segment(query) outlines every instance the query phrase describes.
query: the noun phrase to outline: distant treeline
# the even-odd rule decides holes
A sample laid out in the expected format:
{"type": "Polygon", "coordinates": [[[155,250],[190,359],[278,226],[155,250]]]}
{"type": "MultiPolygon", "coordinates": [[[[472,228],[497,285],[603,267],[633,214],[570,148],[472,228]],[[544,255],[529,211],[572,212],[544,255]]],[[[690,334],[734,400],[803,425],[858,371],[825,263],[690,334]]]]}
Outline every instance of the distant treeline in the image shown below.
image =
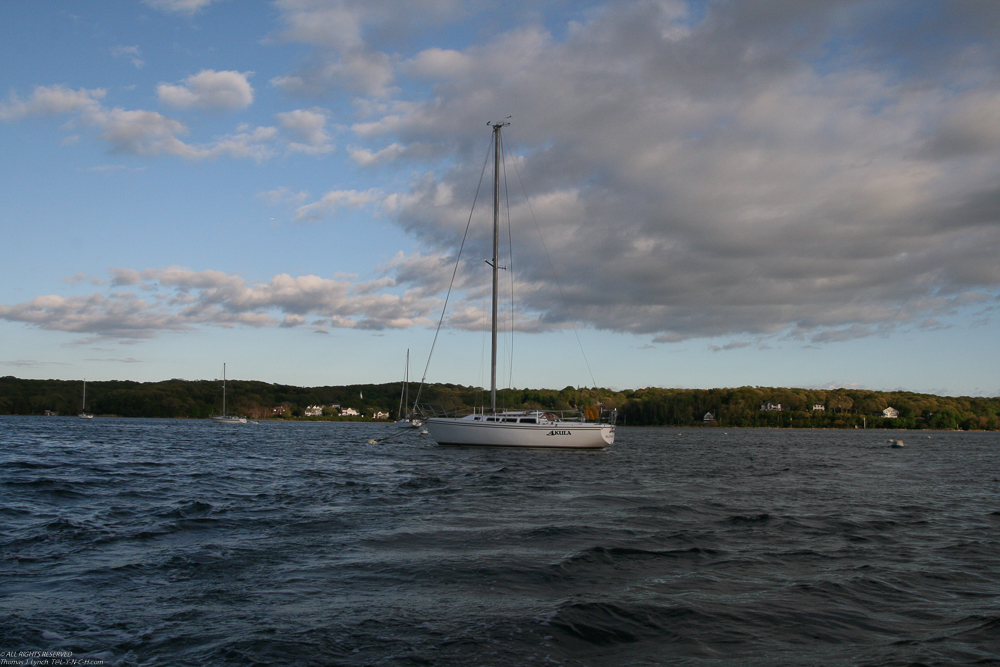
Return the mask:
{"type": "MultiPolygon", "coordinates": [[[[857,428],[997,430],[1000,398],[945,397],[907,392],[884,392],[848,389],[822,390],[752,387],[717,389],[671,389],[649,388],[625,391],[568,388],[560,389],[512,389],[500,391],[498,400],[505,408],[574,409],[598,404],[619,410],[619,424],[658,426],[692,426],[812,428],[857,428]],[[890,406],[899,412],[897,419],[883,418],[883,411],[890,406]],[[781,411],[760,409],[765,404],[781,405],[781,411]],[[706,412],[714,419],[705,421],[706,412]]],[[[255,419],[280,418],[304,418],[305,407],[337,405],[353,409],[369,420],[377,411],[396,417],[400,395],[400,383],[313,387],[300,387],[230,379],[227,383],[227,410],[255,419]]],[[[87,410],[100,416],[187,418],[206,418],[221,411],[221,383],[217,381],[192,381],[176,379],[158,382],[105,381],[87,383],[87,410]]],[[[48,413],[72,415],[81,411],[82,381],[20,379],[8,376],[0,378],[0,414],[41,415],[48,413]]],[[[482,389],[450,384],[436,384],[423,387],[420,402],[440,405],[446,409],[480,406],[489,398],[482,389]]]]}

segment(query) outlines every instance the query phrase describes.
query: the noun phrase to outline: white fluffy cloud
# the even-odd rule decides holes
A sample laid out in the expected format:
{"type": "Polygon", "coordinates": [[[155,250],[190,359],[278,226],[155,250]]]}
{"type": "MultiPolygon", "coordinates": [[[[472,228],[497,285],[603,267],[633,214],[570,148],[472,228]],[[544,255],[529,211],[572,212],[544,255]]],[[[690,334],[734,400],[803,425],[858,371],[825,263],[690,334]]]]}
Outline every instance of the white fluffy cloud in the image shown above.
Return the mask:
{"type": "MultiPolygon", "coordinates": [[[[104,89],[74,90],[56,85],[35,87],[29,99],[23,100],[15,93],[11,93],[6,101],[0,103],[0,122],[17,122],[31,116],[73,115],[72,119],[63,127],[76,130],[95,130],[110,152],[141,156],[172,155],[195,161],[225,156],[262,162],[278,154],[281,146],[289,153],[323,154],[333,150],[332,140],[326,129],[327,114],[319,109],[294,110],[277,114],[278,126],[255,126],[240,124],[230,133],[199,143],[185,141],[190,132],[186,123],[155,111],[104,107],[100,102],[107,95],[104,89]]],[[[243,75],[233,72],[216,72],[224,76],[213,81],[201,79],[180,91],[165,93],[181,106],[220,107],[249,103],[252,95],[243,75]]]]}
{"type": "Polygon", "coordinates": [[[81,124],[98,127],[100,138],[106,142],[112,152],[141,156],[172,155],[192,160],[201,160],[225,155],[236,158],[249,158],[261,161],[274,154],[272,145],[277,135],[276,129],[272,127],[251,128],[244,125],[239,126],[234,133],[220,137],[209,143],[197,145],[184,142],[181,137],[188,133],[188,128],[179,121],[152,111],[115,109],[100,109],[81,117],[81,124]]]}
{"type": "Polygon", "coordinates": [[[0,121],[17,121],[31,115],[46,115],[51,116],[69,113],[92,113],[101,107],[99,100],[105,97],[106,89],[81,89],[74,91],[59,85],[53,86],[36,86],[31,96],[27,101],[23,101],[13,91],[9,96],[7,101],[0,103],[0,121]]]}
{"type": "Polygon", "coordinates": [[[161,333],[191,331],[200,326],[232,327],[237,325],[254,327],[297,326],[310,322],[312,327],[353,328],[375,330],[429,325],[440,301],[413,291],[400,292],[392,279],[385,278],[371,281],[338,280],[309,275],[296,277],[281,273],[266,282],[251,283],[239,276],[217,271],[195,271],[172,266],[166,269],[113,269],[109,291],[74,297],[48,295],[10,306],[0,304],[0,319],[30,324],[41,328],[109,338],[128,339],[151,338],[161,333]]]}
{"type": "Polygon", "coordinates": [[[345,87],[360,94],[384,98],[394,92],[395,56],[372,47],[367,40],[367,33],[374,29],[397,32],[408,26],[445,21],[463,15],[465,11],[461,0],[402,0],[391,3],[374,3],[363,0],[277,0],[283,26],[278,37],[285,41],[308,44],[317,48],[314,57],[294,72],[273,79],[271,83],[290,95],[316,97],[345,87]]]}
{"type": "MultiPolygon", "coordinates": [[[[436,326],[443,303],[441,294],[447,290],[455,258],[441,255],[416,255],[407,257],[400,253],[376,270],[385,276],[367,281],[348,277],[323,278],[315,275],[295,276],[279,274],[266,281],[251,282],[238,275],[212,270],[195,271],[181,267],[139,270],[126,268],[112,268],[107,282],[80,274],[64,279],[73,286],[85,282],[107,286],[106,290],[80,296],[45,295],[14,305],[0,304],[0,320],[27,324],[48,330],[61,331],[106,339],[133,340],[153,338],[161,334],[190,332],[205,326],[232,328],[236,326],[293,328],[301,326],[317,331],[333,328],[368,330],[402,329],[436,326]]],[[[482,307],[486,292],[478,282],[479,261],[471,270],[463,268],[456,282],[447,319],[448,327],[481,332],[484,315],[482,307]]],[[[567,321],[548,321],[538,314],[520,313],[515,315],[517,329],[528,332],[567,328],[567,321]]]]}
{"type": "Polygon", "coordinates": [[[163,103],[176,108],[184,109],[199,108],[235,111],[248,107],[253,101],[253,89],[247,80],[248,72],[203,70],[197,74],[190,76],[180,85],[161,83],[157,88],[158,99],[163,103]]]}
{"type": "Polygon", "coordinates": [[[290,151],[312,154],[325,153],[333,150],[331,138],[326,129],[328,115],[325,111],[318,109],[312,109],[306,110],[300,109],[294,111],[278,113],[276,117],[279,125],[289,140],[288,146],[290,151]]]}
{"type": "Polygon", "coordinates": [[[398,143],[393,143],[375,152],[368,149],[362,148],[353,148],[349,149],[349,154],[351,158],[361,166],[372,166],[392,161],[404,153],[404,147],[398,143]]]}

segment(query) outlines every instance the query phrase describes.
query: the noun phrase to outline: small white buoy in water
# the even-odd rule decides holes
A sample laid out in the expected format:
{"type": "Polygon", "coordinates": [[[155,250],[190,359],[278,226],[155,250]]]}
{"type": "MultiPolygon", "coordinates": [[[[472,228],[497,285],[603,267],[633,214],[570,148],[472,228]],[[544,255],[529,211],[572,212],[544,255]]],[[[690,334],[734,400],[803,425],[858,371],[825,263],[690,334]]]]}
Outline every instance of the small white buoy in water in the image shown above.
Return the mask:
{"type": "Polygon", "coordinates": [[[377,443],[378,442],[374,439],[370,439],[368,442],[369,445],[376,445],[377,443]]]}
{"type": "Polygon", "coordinates": [[[889,444],[890,442],[890,447],[895,448],[900,448],[904,447],[904,444],[902,440],[889,439],[889,444]]]}

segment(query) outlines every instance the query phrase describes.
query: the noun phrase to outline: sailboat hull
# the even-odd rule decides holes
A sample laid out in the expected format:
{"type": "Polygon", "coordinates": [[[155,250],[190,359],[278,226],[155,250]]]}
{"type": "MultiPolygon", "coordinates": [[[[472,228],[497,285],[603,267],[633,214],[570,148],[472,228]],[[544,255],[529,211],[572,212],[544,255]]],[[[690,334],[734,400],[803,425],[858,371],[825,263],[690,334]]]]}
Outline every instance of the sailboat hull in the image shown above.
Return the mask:
{"type": "Polygon", "coordinates": [[[429,434],[439,445],[574,449],[602,449],[614,443],[615,426],[607,423],[553,422],[544,424],[498,423],[466,418],[427,418],[424,423],[429,434]]]}
{"type": "MultiPolygon", "coordinates": [[[[497,406],[498,305],[500,260],[499,252],[500,220],[501,129],[510,124],[506,121],[490,123],[493,133],[493,223],[492,260],[485,260],[492,269],[492,298],[490,376],[490,411],[459,417],[450,417],[433,406],[426,406],[424,425],[431,437],[441,445],[561,449],[601,449],[613,444],[617,411],[611,409],[609,421],[604,423],[600,410],[594,415],[595,405],[582,412],[579,419],[567,419],[566,415],[535,410],[513,411],[499,411],[497,406]]],[[[448,294],[454,284],[454,276],[448,294]]]]}
{"type": "Polygon", "coordinates": [[[224,416],[220,415],[211,417],[211,421],[215,423],[228,424],[246,424],[247,422],[246,417],[228,416],[224,416]]]}

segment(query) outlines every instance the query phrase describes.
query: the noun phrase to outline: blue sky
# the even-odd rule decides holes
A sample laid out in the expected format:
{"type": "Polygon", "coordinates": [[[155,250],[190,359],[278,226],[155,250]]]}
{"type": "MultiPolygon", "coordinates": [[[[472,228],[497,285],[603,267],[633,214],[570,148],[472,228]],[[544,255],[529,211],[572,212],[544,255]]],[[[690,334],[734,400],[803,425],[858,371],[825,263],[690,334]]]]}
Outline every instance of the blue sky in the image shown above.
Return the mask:
{"type": "MultiPolygon", "coordinates": [[[[397,381],[409,348],[412,378],[422,374],[489,142],[489,121],[512,116],[505,135],[511,196],[515,335],[503,343],[512,386],[706,387],[743,386],[851,387],[989,396],[1000,395],[1000,258],[1000,4],[973,2],[686,2],[681,0],[598,2],[347,1],[111,0],[98,3],[3,3],[0,7],[0,142],[0,374],[31,378],[160,380],[218,378],[226,361],[229,377],[301,385],[397,381]]],[[[483,319],[488,235],[476,212],[428,381],[485,384],[483,319]]]]}

